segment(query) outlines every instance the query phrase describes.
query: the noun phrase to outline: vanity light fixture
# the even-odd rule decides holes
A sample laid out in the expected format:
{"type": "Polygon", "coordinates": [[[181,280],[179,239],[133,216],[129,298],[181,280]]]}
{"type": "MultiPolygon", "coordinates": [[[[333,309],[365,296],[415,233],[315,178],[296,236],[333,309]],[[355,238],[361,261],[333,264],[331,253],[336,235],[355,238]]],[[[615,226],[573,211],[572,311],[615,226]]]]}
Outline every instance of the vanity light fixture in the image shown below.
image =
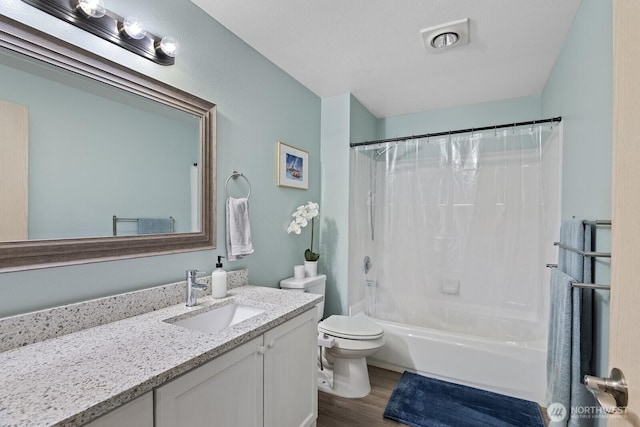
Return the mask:
{"type": "Polygon", "coordinates": [[[175,57],[179,51],[179,45],[176,39],[172,37],[159,37],[147,31],[141,19],[134,17],[124,18],[105,8],[103,0],[21,0],[24,2],[99,37],[161,65],[174,65],[175,57]]]}
{"type": "Polygon", "coordinates": [[[128,17],[123,20],[120,26],[122,31],[129,37],[133,39],[139,40],[144,38],[147,33],[146,29],[142,20],[136,17],[128,17]]]}
{"type": "Polygon", "coordinates": [[[100,18],[106,14],[106,8],[102,0],[78,0],[77,9],[87,17],[90,18],[100,18]]]}
{"type": "Polygon", "coordinates": [[[158,49],[165,55],[170,57],[174,57],[178,55],[180,50],[180,46],[178,41],[174,38],[170,36],[164,36],[156,46],[156,49],[158,49]]]}

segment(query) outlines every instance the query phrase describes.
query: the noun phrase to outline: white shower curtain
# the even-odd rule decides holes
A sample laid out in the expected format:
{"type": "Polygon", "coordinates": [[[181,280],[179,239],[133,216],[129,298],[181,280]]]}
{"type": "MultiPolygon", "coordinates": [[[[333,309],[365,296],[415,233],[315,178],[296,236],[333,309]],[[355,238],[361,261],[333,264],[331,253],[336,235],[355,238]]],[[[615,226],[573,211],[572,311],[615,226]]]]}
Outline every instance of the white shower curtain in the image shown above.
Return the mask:
{"type": "Polygon", "coordinates": [[[366,299],[366,314],[380,319],[510,341],[526,341],[545,338],[548,307],[548,274],[544,263],[556,258],[551,243],[557,236],[559,216],[559,126],[546,124],[463,134],[358,147],[352,150],[351,209],[356,247],[371,258],[371,269],[363,275],[361,257],[352,257],[350,268],[358,270],[366,299]]]}

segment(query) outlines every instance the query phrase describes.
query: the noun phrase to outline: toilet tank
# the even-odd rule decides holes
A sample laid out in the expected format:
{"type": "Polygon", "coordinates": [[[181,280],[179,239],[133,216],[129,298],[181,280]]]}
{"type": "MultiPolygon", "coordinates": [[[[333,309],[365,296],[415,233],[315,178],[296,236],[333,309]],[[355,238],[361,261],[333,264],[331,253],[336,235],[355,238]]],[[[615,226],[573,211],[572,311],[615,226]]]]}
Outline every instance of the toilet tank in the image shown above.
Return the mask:
{"type": "MultiPolygon", "coordinates": [[[[297,279],[293,277],[281,280],[280,285],[281,289],[317,294],[325,296],[326,282],[326,275],[321,274],[311,277],[306,277],[301,279],[297,279]]],[[[318,320],[323,319],[324,307],[324,298],[323,301],[316,305],[318,312],[318,320]]]]}

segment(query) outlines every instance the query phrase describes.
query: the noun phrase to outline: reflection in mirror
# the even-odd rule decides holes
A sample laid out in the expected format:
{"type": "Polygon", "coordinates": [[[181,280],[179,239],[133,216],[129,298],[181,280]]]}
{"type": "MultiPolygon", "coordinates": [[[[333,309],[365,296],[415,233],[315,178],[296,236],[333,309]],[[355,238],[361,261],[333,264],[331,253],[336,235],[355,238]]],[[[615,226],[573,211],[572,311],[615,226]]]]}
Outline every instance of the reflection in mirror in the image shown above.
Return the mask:
{"type": "Polygon", "coordinates": [[[0,272],[215,248],[215,105],[126,68],[0,15],[0,78],[3,88],[0,98],[0,272]]]}
{"type": "MultiPolygon", "coordinates": [[[[19,239],[48,239],[109,236],[113,234],[113,216],[142,221],[117,221],[116,235],[124,235],[198,231],[198,189],[199,140],[199,117],[127,92],[33,59],[2,49],[0,53],[0,79],[3,83],[2,100],[17,104],[28,112],[25,121],[28,126],[27,141],[7,141],[2,145],[14,152],[19,143],[29,163],[22,179],[28,185],[11,190],[25,192],[19,197],[27,199],[27,226],[19,239]]],[[[0,115],[0,125],[5,129],[14,121],[11,115],[0,115]]],[[[8,228],[9,235],[0,235],[0,241],[16,240],[15,229],[8,228]]],[[[12,213],[23,218],[25,206],[20,206],[20,212],[12,213]]],[[[2,181],[15,180],[17,171],[11,171],[13,176],[2,181]]]]}

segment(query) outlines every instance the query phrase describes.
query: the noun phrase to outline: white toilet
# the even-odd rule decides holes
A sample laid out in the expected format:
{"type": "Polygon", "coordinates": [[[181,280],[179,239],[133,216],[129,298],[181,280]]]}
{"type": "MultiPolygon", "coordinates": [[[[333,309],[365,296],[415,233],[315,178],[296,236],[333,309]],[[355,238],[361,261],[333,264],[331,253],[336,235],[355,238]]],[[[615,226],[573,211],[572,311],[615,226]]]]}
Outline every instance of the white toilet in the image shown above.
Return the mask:
{"type": "MultiPolygon", "coordinates": [[[[371,390],[366,361],[366,357],[372,355],[384,345],[383,327],[365,319],[339,315],[333,315],[318,323],[318,340],[322,350],[323,370],[319,372],[319,389],[328,393],[349,398],[359,398],[368,395],[371,390]]],[[[290,278],[280,281],[280,287],[284,289],[325,295],[326,283],[326,274],[300,279],[290,278]]],[[[317,305],[319,319],[323,319],[324,301],[317,305]]]]}

